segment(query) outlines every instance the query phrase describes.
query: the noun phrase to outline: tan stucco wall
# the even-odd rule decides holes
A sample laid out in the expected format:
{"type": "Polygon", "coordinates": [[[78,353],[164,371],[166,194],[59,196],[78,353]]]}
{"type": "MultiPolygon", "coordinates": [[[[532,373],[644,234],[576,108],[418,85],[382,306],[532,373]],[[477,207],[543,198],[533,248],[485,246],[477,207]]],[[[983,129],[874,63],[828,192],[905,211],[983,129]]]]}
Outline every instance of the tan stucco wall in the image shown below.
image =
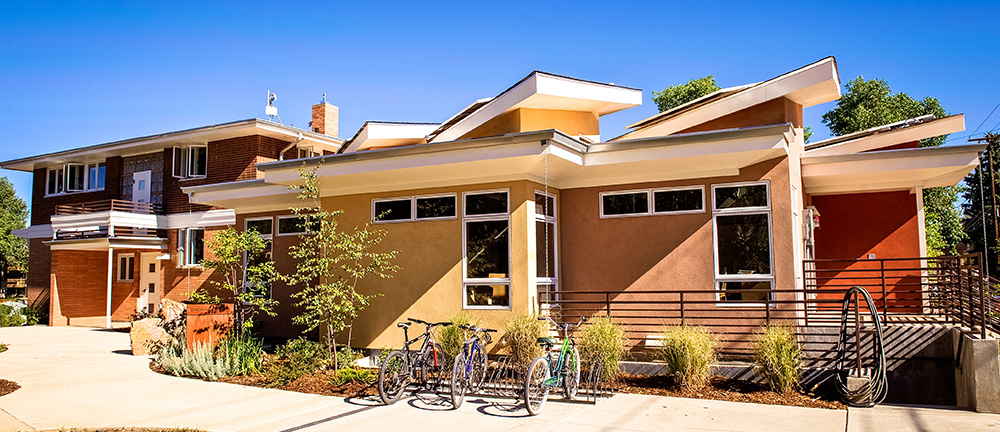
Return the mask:
{"type": "Polygon", "coordinates": [[[490,120],[462,136],[460,139],[483,137],[500,135],[511,133],[556,129],[572,136],[580,134],[587,135],[599,135],[599,119],[595,113],[579,111],[553,110],[519,108],[496,117],[490,120]]]}
{"type": "Polygon", "coordinates": [[[802,106],[797,104],[786,98],[778,98],[759,104],[709,121],[678,132],[678,134],[727,129],[732,128],[748,127],[790,123],[797,128],[801,128],[803,124],[802,115],[802,106]]]}

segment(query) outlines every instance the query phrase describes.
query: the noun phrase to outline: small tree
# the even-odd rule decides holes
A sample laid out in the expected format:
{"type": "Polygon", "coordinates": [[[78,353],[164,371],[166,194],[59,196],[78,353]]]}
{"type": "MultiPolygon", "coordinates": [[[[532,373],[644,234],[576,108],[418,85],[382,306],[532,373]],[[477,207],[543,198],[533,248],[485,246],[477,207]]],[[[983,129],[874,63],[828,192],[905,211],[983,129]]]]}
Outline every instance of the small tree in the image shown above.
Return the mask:
{"type": "Polygon", "coordinates": [[[203,267],[221,272],[224,278],[220,281],[214,280],[211,282],[231,296],[230,298],[234,303],[234,322],[238,330],[249,330],[253,325],[253,319],[259,311],[271,316],[275,316],[274,307],[279,303],[269,296],[269,285],[278,277],[272,260],[266,259],[266,251],[270,248],[267,240],[263,239],[255,230],[238,231],[232,226],[228,226],[225,230],[218,232],[208,240],[207,244],[212,255],[201,262],[203,267]]]}
{"type": "Polygon", "coordinates": [[[0,177],[0,273],[3,285],[0,285],[0,293],[2,293],[2,287],[6,286],[8,268],[23,270],[27,267],[28,251],[26,240],[13,234],[11,230],[23,229],[28,215],[28,210],[24,201],[16,195],[13,186],[6,177],[0,177]]]}
{"type": "MultiPolygon", "coordinates": [[[[399,251],[378,252],[374,251],[386,236],[386,230],[375,229],[368,223],[351,231],[340,230],[337,218],[343,210],[330,211],[323,207],[319,192],[318,165],[309,170],[304,166],[298,170],[303,184],[290,188],[299,192],[297,198],[308,205],[289,209],[307,224],[307,233],[300,235],[300,244],[290,247],[290,254],[298,263],[294,274],[282,277],[290,284],[303,286],[299,292],[291,295],[300,301],[295,305],[303,309],[301,313],[293,318],[293,322],[305,326],[307,332],[321,327],[324,342],[332,355],[337,351],[335,336],[344,330],[348,330],[346,347],[350,349],[353,322],[364,308],[379,294],[366,294],[358,291],[358,284],[368,277],[389,278],[400,268],[392,263],[399,251]]],[[[333,355],[335,369],[339,369],[337,356],[333,355]]]]}

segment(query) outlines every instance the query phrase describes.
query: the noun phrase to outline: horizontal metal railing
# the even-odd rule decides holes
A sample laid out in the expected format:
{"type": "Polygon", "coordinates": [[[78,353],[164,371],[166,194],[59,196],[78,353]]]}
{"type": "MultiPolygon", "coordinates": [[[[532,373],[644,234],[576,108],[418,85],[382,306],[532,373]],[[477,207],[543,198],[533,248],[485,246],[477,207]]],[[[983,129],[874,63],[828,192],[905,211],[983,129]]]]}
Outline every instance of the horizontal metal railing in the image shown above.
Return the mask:
{"type": "Polygon", "coordinates": [[[166,236],[164,230],[160,230],[148,228],[143,228],[116,226],[111,229],[107,226],[100,226],[84,229],[60,230],[55,233],[54,240],[76,240],[102,238],[115,237],[161,238],[166,236]]]}
{"type": "Polygon", "coordinates": [[[163,214],[163,207],[161,204],[149,203],[142,203],[138,202],[114,199],[103,200],[71,204],[60,204],[55,207],[55,215],[70,215],[92,213],[104,211],[117,211],[140,214],[163,214]]]}

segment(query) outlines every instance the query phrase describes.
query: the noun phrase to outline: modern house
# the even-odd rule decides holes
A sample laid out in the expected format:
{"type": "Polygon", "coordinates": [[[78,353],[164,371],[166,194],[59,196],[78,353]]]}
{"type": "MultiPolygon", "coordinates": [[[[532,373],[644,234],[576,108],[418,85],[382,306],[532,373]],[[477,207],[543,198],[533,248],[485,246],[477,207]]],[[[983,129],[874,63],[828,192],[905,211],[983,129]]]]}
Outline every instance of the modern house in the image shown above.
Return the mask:
{"type": "MultiPolygon", "coordinates": [[[[922,288],[913,291],[905,281],[927,279],[922,189],[956,184],[977,165],[982,145],[917,148],[917,140],[965,130],[963,115],[917,119],[809,144],[803,138],[802,109],[838,99],[841,87],[834,58],[827,58],[765,81],[721,90],[633,124],[623,136],[604,137],[600,129],[600,117],[642,104],[643,94],[637,89],[535,71],[494,97],[476,100],[441,123],[368,122],[346,142],[337,136],[335,107],[325,103],[314,107],[313,132],[260,120],[248,120],[86,147],[0,163],[1,167],[35,173],[31,227],[21,232],[31,243],[30,288],[51,293],[52,325],[104,325],[154,303],[159,295],[181,300],[210,277],[197,265],[212,231],[229,224],[254,228],[271,241],[271,256],[282,273],[295,269],[287,251],[304,232],[289,207],[300,205],[288,187],[299,183],[301,167],[318,167],[324,207],[343,210],[341,226],[359,226],[388,211],[376,224],[389,232],[383,247],[401,251],[396,262],[403,268],[394,278],[365,281],[360,290],[385,295],[374,300],[354,324],[353,344],[366,349],[399,344],[395,322],[412,316],[438,320],[465,309],[483,317],[488,325],[499,326],[511,315],[545,309],[619,315],[640,346],[657,327],[667,322],[727,317],[758,325],[765,316],[804,321],[808,302],[826,295],[818,290],[835,278],[817,275],[818,271],[850,272],[875,262],[883,266],[877,297],[883,310],[920,311],[927,305],[922,288]],[[885,263],[896,258],[924,264],[886,277],[885,263]],[[823,259],[845,259],[844,265],[818,268],[823,259]]],[[[265,318],[261,328],[266,334],[294,336],[292,288],[275,283],[270,294],[281,303],[276,319],[265,318]]]]}

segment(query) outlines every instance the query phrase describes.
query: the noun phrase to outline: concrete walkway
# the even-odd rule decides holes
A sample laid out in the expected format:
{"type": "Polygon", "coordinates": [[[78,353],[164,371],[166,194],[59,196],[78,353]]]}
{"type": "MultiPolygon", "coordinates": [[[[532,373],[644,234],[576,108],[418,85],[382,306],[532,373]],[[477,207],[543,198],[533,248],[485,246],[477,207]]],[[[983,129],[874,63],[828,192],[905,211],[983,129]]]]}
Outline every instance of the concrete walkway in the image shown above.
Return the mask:
{"type": "Polygon", "coordinates": [[[0,378],[18,382],[23,388],[0,398],[0,431],[122,426],[187,427],[210,431],[386,430],[391,431],[428,427],[441,431],[663,431],[781,431],[786,430],[845,431],[878,431],[895,430],[946,431],[1000,430],[1000,417],[963,411],[892,407],[863,410],[838,411],[624,394],[591,405],[550,402],[540,416],[527,418],[524,410],[511,405],[513,401],[471,398],[458,410],[452,410],[448,401],[431,395],[411,397],[387,408],[372,400],[352,400],[164,376],[149,371],[147,358],[130,356],[128,334],[94,329],[39,327],[0,328],[0,340],[11,348],[0,355],[0,378]]]}

